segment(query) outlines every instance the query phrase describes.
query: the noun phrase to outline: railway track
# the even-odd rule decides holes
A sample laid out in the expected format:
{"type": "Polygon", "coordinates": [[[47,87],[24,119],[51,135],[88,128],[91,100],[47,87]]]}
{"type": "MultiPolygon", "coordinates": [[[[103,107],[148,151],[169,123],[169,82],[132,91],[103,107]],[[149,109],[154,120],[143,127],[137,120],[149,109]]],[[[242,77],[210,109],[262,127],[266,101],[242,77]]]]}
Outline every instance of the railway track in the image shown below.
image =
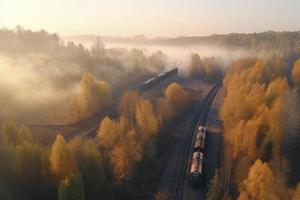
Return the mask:
{"type": "Polygon", "coordinates": [[[220,83],[218,81],[209,92],[205,98],[204,100],[200,101],[196,107],[195,111],[194,111],[192,120],[188,130],[188,134],[186,135],[185,140],[183,147],[183,150],[180,156],[180,163],[174,190],[173,189],[172,198],[174,200],[178,200],[182,199],[183,190],[187,172],[187,165],[190,158],[191,157],[190,146],[193,140],[194,133],[196,128],[199,123],[203,125],[205,125],[211,105],[220,87],[220,83]]]}

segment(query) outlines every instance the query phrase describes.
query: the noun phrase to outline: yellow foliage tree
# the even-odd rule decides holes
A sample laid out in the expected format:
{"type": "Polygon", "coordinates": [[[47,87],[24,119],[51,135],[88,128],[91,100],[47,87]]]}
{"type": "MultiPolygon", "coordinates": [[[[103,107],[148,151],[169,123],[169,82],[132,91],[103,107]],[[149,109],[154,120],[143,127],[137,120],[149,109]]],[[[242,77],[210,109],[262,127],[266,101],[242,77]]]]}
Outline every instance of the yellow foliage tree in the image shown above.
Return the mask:
{"type": "Polygon", "coordinates": [[[76,96],[75,101],[74,108],[75,106],[75,113],[77,116],[77,120],[80,120],[85,119],[93,115],[97,112],[101,111],[106,108],[110,106],[112,102],[112,95],[111,90],[108,84],[104,81],[99,81],[94,78],[90,73],[85,73],[82,78],[80,82],[80,85],[79,90],[76,96]]]}
{"type": "Polygon", "coordinates": [[[300,58],[298,58],[298,59],[294,64],[292,71],[292,76],[295,83],[296,84],[297,84],[299,88],[300,86],[300,58]]]}
{"type": "Polygon", "coordinates": [[[155,115],[154,114],[153,107],[152,103],[148,100],[142,100],[138,102],[136,106],[136,113],[135,113],[138,130],[142,132],[141,133],[147,137],[148,136],[150,136],[156,134],[158,130],[158,123],[155,115]]]}
{"type": "Polygon", "coordinates": [[[26,142],[24,141],[31,143],[33,142],[33,139],[29,129],[26,125],[21,125],[18,131],[19,135],[18,133],[19,141],[22,142],[26,142]]]}
{"type": "Polygon", "coordinates": [[[156,106],[156,111],[157,119],[160,125],[161,126],[166,119],[169,119],[175,115],[174,109],[173,108],[169,101],[165,98],[160,97],[157,99],[156,106]]]}
{"type": "Polygon", "coordinates": [[[262,163],[261,160],[257,160],[254,164],[250,169],[249,174],[247,179],[240,184],[240,190],[239,188],[240,193],[238,199],[239,200],[265,199],[266,200],[278,200],[280,199],[277,193],[276,187],[274,187],[275,179],[275,178],[272,171],[268,165],[267,163],[262,163]]]}
{"type": "Polygon", "coordinates": [[[142,148],[141,144],[136,140],[136,135],[135,131],[130,131],[126,136],[119,144],[114,147],[110,154],[110,160],[114,176],[117,183],[122,184],[123,184],[124,189],[126,192],[127,184],[128,180],[131,178],[133,171],[135,163],[141,160],[143,151],[142,148]]]}
{"type": "Polygon", "coordinates": [[[113,147],[118,141],[120,139],[119,128],[119,124],[108,117],[105,117],[101,122],[98,132],[98,135],[97,133],[100,143],[104,146],[105,146],[109,148],[113,147]]]}
{"type": "Polygon", "coordinates": [[[172,105],[173,109],[177,111],[178,112],[182,111],[182,109],[186,107],[189,99],[187,94],[182,87],[178,83],[172,82],[174,83],[169,84],[165,91],[165,96],[169,103],[172,105]]]}
{"type": "Polygon", "coordinates": [[[294,192],[292,200],[299,200],[300,198],[300,183],[298,183],[298,184],[295,191],[294,192]]]}
{"type": "Polygon", "coordinates": [[[18,129],[14,122],[12,121],[7,121],[9,122],[5,122],[2,126],[2,131],[0,132],[1,136],[1,140],[3,144],[8,145],[14,145],[18,144],[18,129]]]}
{"type": "Polygon", "coordinates": [[[50,156],[49,158],[50,162],[50,167],[53,173],[59,177],[63,177],[64,178],[68,176],[71,173],[76,171],[76,165],[74,157],[67,143],[61,135],[58,135],[55,141],[52,146],[50,156]]]}
{"type": "MultiPolygon", "coordinates": [[[[283,159],[278,159],[280,155],[284,133],[284,123],[283,116],[284,102],[283,100],[289,90],[287,78],[278,77],[274,76],[282,73],[281,66],[272,66],[273,61],[269,61],[260,59],[242,59],[232,64],[224,80],[225,95],[220,113],[224,128],[224,135],[226,142],[230,144],[232,154],[237,166],[243,166],[246,169],[238,169],[244,172],[248,170],[251,164],[246,161],[244,165],[240,165],[243,160],[254,160],[259,159],[268,160],[272,160],[272,166],[278,166],[274,172],[282,171],[283,166],[283,159]]],[[[240,172],[234,172],[235,175],[240,172]]],[[[240,179],[235,179],[239,181],[240,179]]]]}
{"type": "Polygon", "coordinates": [[[135,116],[136,106],[137,104],[140,100],[140,98],[137,92],[126,92],[122,97],[122,98],[119,104],[119,111],[121,116],[126,117],[124,118],[128,120],[128,130],[132,129],[134,127],[135,121],[135,116]]]}

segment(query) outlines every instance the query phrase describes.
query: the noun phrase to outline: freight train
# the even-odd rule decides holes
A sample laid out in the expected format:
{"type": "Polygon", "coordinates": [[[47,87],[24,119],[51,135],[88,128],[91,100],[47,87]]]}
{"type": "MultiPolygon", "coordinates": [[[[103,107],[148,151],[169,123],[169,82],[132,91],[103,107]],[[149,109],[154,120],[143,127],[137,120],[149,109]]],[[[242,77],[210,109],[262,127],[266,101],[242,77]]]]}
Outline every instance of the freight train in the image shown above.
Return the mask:
{"type": "Polygon", "coordinates": [[[140,89],[142,91],[148,89],[152,87],[158,83],[161,82],[166,79],[176,74],[178,74],[178,68],[176,68],[178,67],[174,68],[168,71],[164,72],[161,73],[150,79],[146,81],[141,84],[140,89]]]}
{"type": "Polygon", "coordinates": [[[205,144],[206,130],[207,130],[205,126],[199,125],[201,126],[198,126],[195,140],[193,148],[192,161],[191,160],[190,178],[190,182],[193,186],[197,186],[201,184],[203,180],[203,168],[204,150],[205,144]]]}

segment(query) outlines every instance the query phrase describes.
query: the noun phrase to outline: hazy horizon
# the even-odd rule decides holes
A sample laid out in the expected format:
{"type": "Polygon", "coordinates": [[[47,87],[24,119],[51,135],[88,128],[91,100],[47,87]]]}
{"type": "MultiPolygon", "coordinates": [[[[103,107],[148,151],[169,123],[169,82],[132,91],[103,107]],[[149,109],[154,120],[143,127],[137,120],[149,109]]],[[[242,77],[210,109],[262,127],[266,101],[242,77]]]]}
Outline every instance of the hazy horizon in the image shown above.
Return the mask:
{"type": "Polygon", "coordinates": [[[277,31],[300,31],[300,21],[298,20],[298,9],[300,5],[299,1],[288,0],[283,2],[278,0],[274,1],[268,0],[263,2],[258,0],[250,1],[243,0],[235,1],[222,0],[220,1],[215,0],[202,2],[194,0],[183,1],[175,0],[167,0],[162,2],[157,0],[151,1],[141,0],[143,1],[131,0],[120,1],[116,0],[92,0],[87,3],[82,0],[56,0],[52,1],[42,0],[29,0],[25,2],[14,0],[0,0],[0,26],[4,27],[13,28],[19,25],[32,30],[38,30],[43,29],[63,35],[90,35],[113,36],[128,37],[143,34],[149,37],[163,37],[192,36],[205,36],[213,34],[244,33],[262,32],[270,30],[277,31]]]}

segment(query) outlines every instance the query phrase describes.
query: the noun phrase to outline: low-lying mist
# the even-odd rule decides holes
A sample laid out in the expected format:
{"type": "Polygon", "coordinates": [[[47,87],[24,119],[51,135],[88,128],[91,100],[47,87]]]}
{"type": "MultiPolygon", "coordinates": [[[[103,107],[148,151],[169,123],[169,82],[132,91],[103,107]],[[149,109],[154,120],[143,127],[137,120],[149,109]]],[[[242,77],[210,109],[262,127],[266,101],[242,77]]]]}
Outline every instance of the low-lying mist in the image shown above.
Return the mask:
{"type": "MultiPolygon", "coordinates": [[[[120,42],[120,43],[103,40],[105,48],[109,49],[113,48],[130,49],[140,49],[144,51],[146,55],[150,55],[157,51],[162,51],[167,55],[170,65],[175,64],[179,64],[178,66],[184,70],[189,63],[191,54],[196,53],[202,58],[207,57],[219,57],[223,61],[223,65],[227,66],[234,60],[245,57],[254,56],[256,55],[255,51],[250,50],[245,48],[239,48],[231,49],[212,44],[213,45],[184,45],[180,46],[176,45],[170,45],[148,44],[144,44],[124,43],[120,42]]],[[[94,44],[95,37],[88,37],[83,39],[80,37],[72,36],[74,37],[61,37],[67,42],[72,39],[72,41],[79,44],[80,43],[89,48],[94,44]]]]}
{"type": "Polygon", "coordinates": [[[199,54],[201,58],[208,57],[217,57],[224,69],[232,61],[239,58],[254,54],[248,50],[229,50],[220,47],[207,45],[191,46],[174,46],[149,44],[143,45],[105,42],[103,45],[99,40],[91,42],[83,41],[86,46],[82,45],[79,40],[69,41],[66,38],[63,42],[56,34],[52,34],[42,31],[34,32],[18,27],[16,31],[8,30],[4,29],[0,31],[0,40],[4,45],[0,45],[0,123],[9,119],[16,121],[17,123],[36,124],[64,124],[69,122],[73,119],[71,107],[76,92],[78,92],[79,84],[83,74],[90,73],[97,81],[105,80],[111,88],[113,95],[117,87],[125,86],[133,79],[141,78],[154,72],[158,72],[176,65],[180,68],[180,73],[184,74],[188,74],[187,67],[191,58],[191,54],[195,53],[199,54]]]}
{"type": "Polygon", "coordinates": [[[1,55],[0,58],[0,109],[1,111],[0,120],[12,119],[28,123],[37,123],[58,122],[66,120],[67,110],[67,105],[70,100],[70,96],[74,91],[76,86],[75,83],[84,71],[84,70],[74,63],[60,61],[51,59],[51,57],[46,55],[33,54],[20,57],[10,57],[1,55]],[[55,111],[60,110],[60,112],[55,111]]]}

